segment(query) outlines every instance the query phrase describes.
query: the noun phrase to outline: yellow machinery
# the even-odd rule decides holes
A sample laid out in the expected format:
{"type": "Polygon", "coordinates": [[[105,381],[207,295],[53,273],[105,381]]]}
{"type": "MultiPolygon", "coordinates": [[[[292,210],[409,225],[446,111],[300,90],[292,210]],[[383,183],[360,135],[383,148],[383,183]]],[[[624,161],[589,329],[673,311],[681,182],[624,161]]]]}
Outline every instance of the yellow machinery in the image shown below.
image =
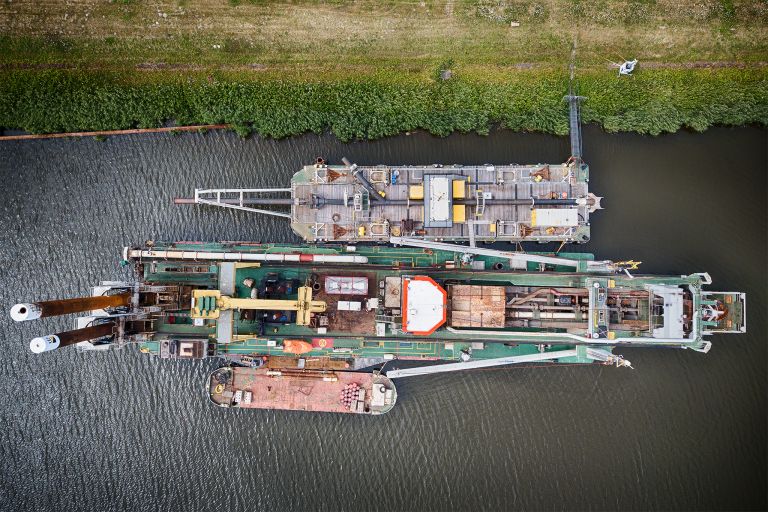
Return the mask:
{"type": "Polygon", "coordinates": [[[297,311],[296,325],[309,325],[311,313],[321,313],[326,311],[327,306],[325,301],[312,301],[312,289],[306,285],[298,289],[298,298],[294,300],[235,298],[221,295],[220,290],[204,290],[198,289],[193,291],[192,318],[213,319],[218,319],[221,311],[235,309],[297,311]]]}

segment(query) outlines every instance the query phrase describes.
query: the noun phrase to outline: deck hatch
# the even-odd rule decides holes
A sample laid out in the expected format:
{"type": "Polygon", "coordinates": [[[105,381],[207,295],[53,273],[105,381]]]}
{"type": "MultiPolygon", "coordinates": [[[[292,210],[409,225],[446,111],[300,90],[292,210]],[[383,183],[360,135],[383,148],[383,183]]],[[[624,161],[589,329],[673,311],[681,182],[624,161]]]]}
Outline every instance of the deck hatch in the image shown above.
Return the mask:
{"type": "Polygon", "coordinates": [[[428,228],[453,227],[453,199],[452,195],[453,185],[452,175],[436,175],[433,174],[424,176],[424,227],[428,228]]]}

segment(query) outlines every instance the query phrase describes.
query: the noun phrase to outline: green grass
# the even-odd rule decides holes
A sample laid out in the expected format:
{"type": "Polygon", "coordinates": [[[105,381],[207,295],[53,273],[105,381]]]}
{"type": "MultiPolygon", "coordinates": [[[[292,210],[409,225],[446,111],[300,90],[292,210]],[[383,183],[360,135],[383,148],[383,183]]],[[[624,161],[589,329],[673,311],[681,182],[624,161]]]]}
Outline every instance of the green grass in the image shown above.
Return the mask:
{"type": "MultiPolygon", "coordinates": [[[[567,88],[566,73],[546,70],[507,72],[459,68],[455,77],[447,81],[434,80],[435,73],[386,72],[349,76],[342,72],[326,74],[321,80],[301,73],[273,72],[254,74],[227,72],[181,74],[167,71],[127,75],[104,71],[26,70],[0,71],[0,126],[38,133],[122,129],[134,127],[157,127],[169,119],[181,124],[231,123],[242,136],[252,132],[276,138],[308,132],[330,131],[343,140],[376,138],[419,129],[443,136],[455,131],[486,133],[495,123],[514,130],[567,134],[567,107],[562,97],[567,88]]],[[[641,70],[635,77],[619,79],[613,71],[590,71],[579,74],[580,93],[588,97],[582,111],[584,121],[598,123],[608,131],[632,131],[651,134],[675,131],[683,127],[701,131],[714,124],[735,125],[755,123],[768,126],[768,69],[675,69],[641,70]]]]}

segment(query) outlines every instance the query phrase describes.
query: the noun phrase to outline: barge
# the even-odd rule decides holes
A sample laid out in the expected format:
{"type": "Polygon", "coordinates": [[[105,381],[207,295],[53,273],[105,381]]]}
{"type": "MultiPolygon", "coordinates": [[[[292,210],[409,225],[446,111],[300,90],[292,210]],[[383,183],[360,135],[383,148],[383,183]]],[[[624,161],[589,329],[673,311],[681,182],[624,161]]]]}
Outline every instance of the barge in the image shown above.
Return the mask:
{"type": "Polygon", "coordinates": [[[177,204],[192,203],[218,206],[284,217],[289,220],[293,231],[307,243],[327,242],[351,243],[364,242],[389,242],[390,237],[416,237],[424,240],[482,242],[504,241],[569,242],[584,243],[590,239],[590,214],[600,207],[600,198],[588,191],[589,167],[578,159],[572,159],[563,164],[455,166],[359,166],[346,160],[343,165],[331,165],[320,159],[314,164],[305,166],[292,176],[289,189],[196,189],[194,199],[176,199],[177,204]],[[288,207],[289,213],[263,207],[288,207]]]}
{"type": "Polygon", "coordinates": [[[255,368],[232,365],[219,368],[210,374],[207,383],[210,400],[217,406],[250,409],[267,409],[378,415],[387,413],[394,407],[397,397],[395,384],[384,375],[368,372],[334,371],[287,368],[273,369],[264,367],[255,368]]]}

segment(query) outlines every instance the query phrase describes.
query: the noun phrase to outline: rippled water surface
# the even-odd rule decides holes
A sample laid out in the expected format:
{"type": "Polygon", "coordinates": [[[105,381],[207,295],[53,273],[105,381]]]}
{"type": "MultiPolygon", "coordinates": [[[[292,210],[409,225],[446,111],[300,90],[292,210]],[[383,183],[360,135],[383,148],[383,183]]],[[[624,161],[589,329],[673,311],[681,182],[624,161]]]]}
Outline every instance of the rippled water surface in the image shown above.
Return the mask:
{"type": "MultiPolygon", "coordinates": [[[[31,337],[70,327],[68,318],[13,325],[5,312],[0,317],[2,395],[0,401],[0,507],[5,510],[233,510],[660,509],[765,509],[766,504],[766,278],[767,244],[766,130],[717,128],[702,134],[681,133],[657,138],[605,134],[590,126],[585,132],[585,153],[592,169],[592,191],[604,197],[605,210],[593,216],[593,241],[586,248],[602,258],[642,260],[645,273],[710,272],[716,288],[748,292],[748,335],[716,337],[709,355],[677,350],[625,350],[637,370],[574,366],[477,371],[400,380],[398,406],[388,415],[376,418],[282,412],[222,410],[208,404],[202,383],[213,362],[160,361],[129,349],[101,354],[79,354],[69,349],[33,357],[26,347],[31,337]]],[[[496,131],[487,137],[456,135],[441,140],[422,134],[345,145],[331,137],[311,135],[280,141],[240,138],[228,132],[199,134],[114,137],[102,142],[91,139],[0,143],[0,301],[4,310],[17,301],[76,296],[100,280],[127,278],[118,264],[121,246],[153,239],[296,241],[283,220],[171,204],[172,197],[189,195],[195,187],[284,186],[297,168],[320,154],[335,162],[343,156],[364,164],[558,162],[568,153],[567,139],[496,131]]]]}

